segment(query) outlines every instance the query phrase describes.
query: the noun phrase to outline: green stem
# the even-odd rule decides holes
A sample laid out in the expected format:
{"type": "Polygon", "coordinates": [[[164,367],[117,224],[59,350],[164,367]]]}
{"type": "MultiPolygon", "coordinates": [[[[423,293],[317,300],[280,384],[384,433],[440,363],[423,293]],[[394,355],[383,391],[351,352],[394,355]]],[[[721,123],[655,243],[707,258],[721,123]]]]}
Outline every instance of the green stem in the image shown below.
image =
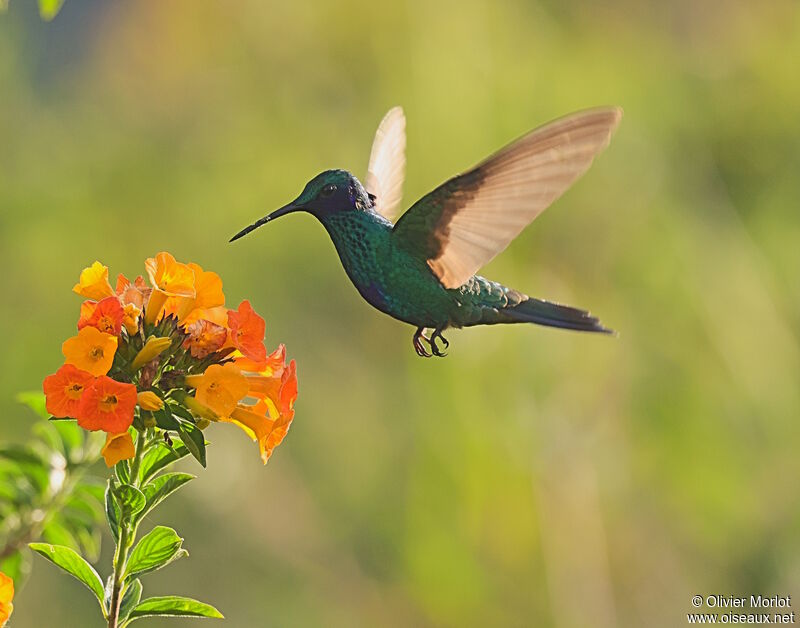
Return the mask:
{"type": "MultiPolygon", "coordinates": [[[[135,540],[136,530],[130,521],[121,519],[119,537],[115,552],[113,563],[114,568],[113,575],[112,593],[108,611],[108,628],[118,628],[119,609],[123,590],[123,580],[128,558],[128,553],[135,540]]],[[[143,454],[148,446],[146,434],[141,430],[138,435],[134,457],[130,469],[130,480],[132,485],[138,489],[139,483],[138,474],[143,454]]]]}

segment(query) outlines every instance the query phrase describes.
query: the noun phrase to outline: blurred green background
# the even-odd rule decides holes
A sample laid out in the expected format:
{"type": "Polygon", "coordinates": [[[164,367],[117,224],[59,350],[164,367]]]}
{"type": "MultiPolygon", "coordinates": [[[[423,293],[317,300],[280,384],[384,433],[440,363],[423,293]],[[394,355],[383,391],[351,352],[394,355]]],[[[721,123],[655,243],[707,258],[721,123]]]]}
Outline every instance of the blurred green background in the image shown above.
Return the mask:
{"type": "MultiPolygon", "coordinates": [[[[267,319],[267,345],[285,342],[299,366],[301,388],[293,430],[265,469],[239,430],[212,427],[209,469],[156,517],[185,535],[191,558],[149,578],[150,594],[185,593],[218,605],[230,626],[684,626],[692,594],[800,595],[800,350],[800,149],[800,6],[797,2],[695,1],[593,3],[546,1],[139,2],[68,0],[54,22],[42,22],[32,1],[12,0],[0,23],[0,331],[0,439],[25,439],[34,416],[12,401],[16,391],[36,388],[61,363],[60,342],[73,333],[80,299],[69,291],[82,268],[97,259],[130,276],[143,271],[143,259],[162,249],[221,273],[231,305],[247,297],[267,319]],[[525,131],[571,110],[602,104],[623,105],[626,117],[610,147],[586,176],[483,273],[538,296],[590,308],[621,335],[601,338],[520,325],[453,332],[447,360],[420,360],[411,349],[411,329],[369,308],[349,283],[321,226],[308,216],[297,214],[229,246],[228,236],[296,195],[310,176],[332,166],[363,174],[377,121],[394,104],[404,105],[408,119],[407,204],[525,131]]],[[[96,625],[96,604],[81,586],[40,560],[16,601],[13,628],[96,625]]]]}

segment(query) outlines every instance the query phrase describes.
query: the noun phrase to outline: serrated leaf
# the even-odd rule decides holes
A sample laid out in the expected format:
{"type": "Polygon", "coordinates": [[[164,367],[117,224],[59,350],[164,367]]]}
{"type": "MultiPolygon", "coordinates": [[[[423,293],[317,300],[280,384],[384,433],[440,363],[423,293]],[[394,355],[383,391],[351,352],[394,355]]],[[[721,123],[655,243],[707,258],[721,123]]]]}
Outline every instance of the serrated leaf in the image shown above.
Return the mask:
{"type": "Polygon", "coordinates": [[[184,445],[180,444],[171,448],[165,443],[161,443],[146,452],[142,459],[140,466],[140,476],[143,483],[147,482],[161,470],[189,454],[189,450],[184,445]]]}
{"type": "Polygon", "coordinates": [[[144,494],[138,489],[132,485],[128,484],[120,484],[114,491],[114,497],[121,511],[122,519],[126,520],[140,512],[146,506],[146,500],[144,494]]]}
{"type": "Polygon", "coordinates": [[[145,516],[167,497],[172,493],[191,480],[196,476],[185,473],[175,472],[159,476],[143,487],[143,491],[146,498],[146,506],[136,518],[140,520],[145,516]]]}
{"type": "Polygon", "coordinates": [[[131,553],[126,570],[126,577],[131,577],[159,569],[188,553],[181,548],[183,540],[173,529],[165,526],[157,526],[138,542],[131,553]]]}
{"type": "Polygon", "coordinates": [[[180,429],[178,433],[182,441],[186,446],[189,451],[205,469],[206,465],[206,450],[205,439],[203,433],[194,423],[186,421],[180,421],[180,429]]]}
{"type": "Polygon", "coordinates": [[[120,603],[119,614],[119,620],[122,622],[127,619],[132,611],[140,602],[143,588],[140,580],[138,578],[130,582],[124,592],[120,603]]]}
{"type": "Polygon", "coordinates": [[[104,597],[104,591],[103,584],[99,576],[92,566],[73,550],[67,547],[52,545],[44,543],[31,543],[28,547],[52,562],[66,572],[73,576],[84,584],[92,591],[105,612],[103,601],[104,597]]]}
{"type": "Polygon", "coordinates": [[[145,617],[165,616],[186,617],[225,618],[218,610],[212,606],[189,598],[178,596],[152,597],[141,602],[130,614],[130,621],[145,617]]]}

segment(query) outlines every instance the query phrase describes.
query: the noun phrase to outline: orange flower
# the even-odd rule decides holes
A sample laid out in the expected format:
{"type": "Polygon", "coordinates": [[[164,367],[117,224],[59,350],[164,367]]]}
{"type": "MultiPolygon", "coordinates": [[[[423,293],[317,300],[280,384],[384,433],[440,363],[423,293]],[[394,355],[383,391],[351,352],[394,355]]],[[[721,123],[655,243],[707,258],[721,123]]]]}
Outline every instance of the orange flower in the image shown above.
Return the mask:
{"type": "Polygon", "coordinates": [[[78,323],[78,329],[88,326],[94,327],[103,332],[116,336],[120,335],[124,314],[123,309],[117,296],[110,296],[91,306],[92,301],[84,302],[81,307],[81,316],[78,323]],[[87,318],[86,316],[91,308],[91,312],[87,318]]]}
{"type": "Polygon", "coordinates": [[[235,365],[229,362],[222,365],[210,365],[202,375],[191,375],[186,377],[186,384],[196,389],[195,397],[197,401],[209,408],[218,415],[227,416],[231,414],[235,408],[238,401],[248,394],[248,382],[235,365]]]}
{"type": "Polygon", "coordinates": [[[102,265],[99,261],[95,261],[92,266],[84,269],[80,274],[79,283],[73,287],[73,291],[80,295],[92,300],[99,301],[114,294],[108,280],[108,267],[102,265]]]}
{"type": "Polygon", "coordinates": [[[13,612],[14,582],[10,577],[2,572],[0,572],[0,627],[4,626],[13,612]]]}
{"type": "Polygon", "coordinates": [[[158,319],[164,305],[169,297],[180,297],[184,299],[194,299],[196,295],[194,271],[186,264],[178,263],[173,256],[165,252],[157,253],[156,258],[147,258],[145,265],[149,278],[154,288],[145,311],[145,318],[147,322],[152,323],[158,319]]]}
{"type": "Polygon", "coordinates": [[[172,297],[168,299],[164,307],[165,314],[176,314],[180,322],[185,320],[191,312],[198,309],[205,309],[223,306],[225,302],[221,278],[215,272],[205,271],[197,264],[189,262],[188,266],[194,273],[195,298],[191,299],[183,297],[172,297]]]}
{"type": "Polygon", "coordinates": [[[96,379],[86,390],[81,399],[77,414],[78,424],[85,429],[92,431],[101,430],[114,434],[122,433],[129,428],[134,418],[134,409],[137,403],[137,390],[133,384],[122,383],[108,377],[104,376],[96,379]]]}
{"type": "Polygon", "coordinates": [[[62,351],[66,359],[66,363],[73,365],[96,376],[104,375],[108,372],[112,365],[118,342],[116,337],[100,331],[94,327],[85,327],[79,331],[77,336],[67,339],[62,345],[62,351]]]}
{"type": "Polygon", "coordinates": [[[101,451],[103,457],[107,466],[112,467],[120,461],[133,458],[135,454],[135,447],[130,433],[128,430],[118,434],[107,433],[106,442],[101,451]]]}
{"type": "Polygon", "coordinates": [[[207,320],[198,320],[185,328],[187,337],[182,346],[189,349],[192,356],[196,358],[201,359],[218,350],[224,345],[228,335],[227,330],[223,327],[207,320]]]}
{"type": "Polygon", "coordinates": [[[230,330],[230,337],[233,344],[244,356],[256,362],[262,362],[266,360],[266,350],[263,344],[265,332],[265,321],[257,315],[248,301],[244,300],[239,306],[238,311],[228,310],[228,326],[230,330]]]}
{"type": "Polygon", "coordinates": [[[206,320],[227,329],[228,321],[228,310],[224,307],[219,306],[208,308],[197,308],[191,311],[182,322],[185,328],[198,320],[206,320]]]}
{"type": "Polygon", "coordinates": [[[244,356],[239,351],[233,352],[234,363],[243,371],[252,373],[256,373],[266,376],[281,375],[285,366],[285,362],[286,352],[285,345],[281,344],[274,352],[268,355],[264,361],[260,362],[256,362],[244,356]]]}
{"type": "MultiPolygon", "coordinates": [[[[263,388],[268,394],[251,389],[251,394],[255,393],[260,397],[257,404],[250,406],[239,403],[229,417],[220,419],[240,426],[252,439],[257,441],[262,460],[266,464],[273,451],[284,439],[294,418],[293,406],[297,396],[296,363],[292,361],[280,376],[270,378],[261,377],[262,383],[269,380],[270,385],[263,388]]],[[[255,378],[248,378],[249,382],[255,378]]]]}
{"type": "Polygon", "coordinates": [[[84,390],[94,381],[94,376],[87,372],[79,369],[70,364],[64,364],[56,373],[45,378],[43,382],[43,390],[46,396],[46,409],[52,416],[61,418],[68,417],[73,418],[77,417],[79,403],[84,390]]]}

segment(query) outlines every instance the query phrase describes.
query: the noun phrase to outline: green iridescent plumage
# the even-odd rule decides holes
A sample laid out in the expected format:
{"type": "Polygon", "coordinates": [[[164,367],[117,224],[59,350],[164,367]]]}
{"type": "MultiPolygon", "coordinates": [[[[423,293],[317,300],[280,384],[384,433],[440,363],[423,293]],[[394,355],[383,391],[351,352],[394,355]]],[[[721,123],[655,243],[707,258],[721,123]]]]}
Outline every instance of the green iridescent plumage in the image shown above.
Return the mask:
{"type": "Polygon", "coordinates": [[[595,155],[606,145],[622,114],[618,108],[593,109],[557,120],[526,135],[466,173],[453,178],[418,201],[394,225],[390,219],[399,203],[405,164],[405,120],[398,107],[389,112],[379,129],[371,156],[366,189],[352,174],[343,170],[325,171],[310,181],[297,199],[238,233],[233,240],[278,217],[294,211],[307,211],[319,219],[332,239],[347,274],[365,300],[388,315],[417,327],[413,343],[418,355],[429,356],[424,340],[434,355],[443,355],[436,340],[448,345],[441,332],[450,327],[527,322],[581,331],[608,332],[596,318],[581,310],[536,299],[473,273],[502,250],[523,228],[560,195],[588,168],[595,155]],[[434,330],[430,338],[424,335],[425,328],[434,330]]]}

